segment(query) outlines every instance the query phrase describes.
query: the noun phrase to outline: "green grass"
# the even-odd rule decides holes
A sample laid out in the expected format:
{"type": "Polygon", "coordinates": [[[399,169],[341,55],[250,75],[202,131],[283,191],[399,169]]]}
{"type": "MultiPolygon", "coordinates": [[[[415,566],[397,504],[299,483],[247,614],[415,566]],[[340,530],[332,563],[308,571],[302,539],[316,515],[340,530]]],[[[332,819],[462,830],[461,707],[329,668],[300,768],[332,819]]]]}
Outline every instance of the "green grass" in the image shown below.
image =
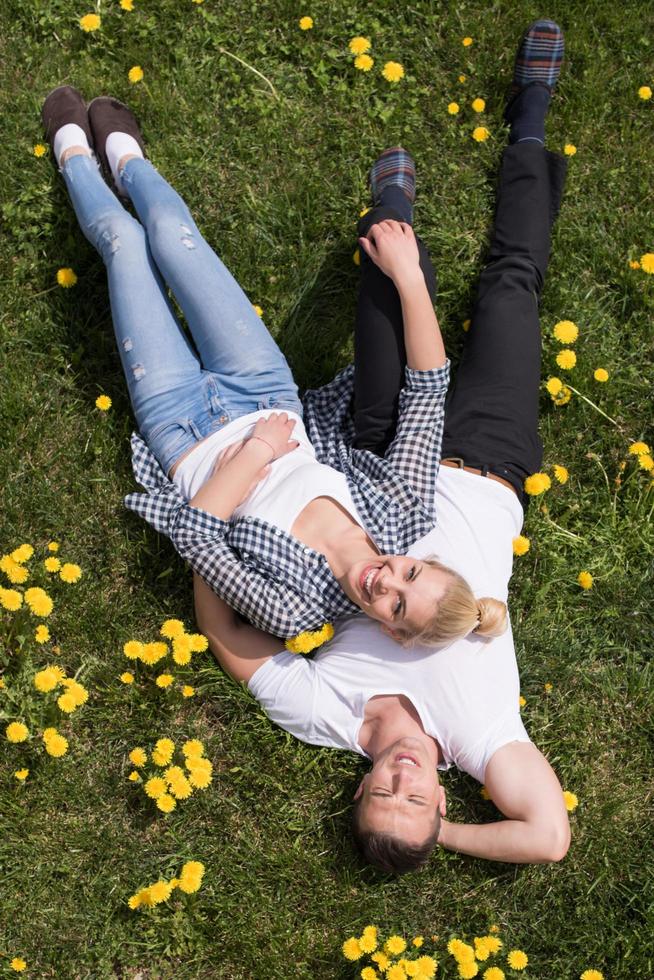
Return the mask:
{"type": "MultiPolygon", "coordinates": [[[[135,0],[132,14],[105,0],[102,30],[85,36],[76,20],[94,7],[65,0],[4,0],[0,13],[1,201],[5,236],[0,254],[2,552],[29,540],[42,558],[49,539],[61,541],[63,556],[85,570],[80,584],[53,586],[52,642],[41,647],[11,637],[12,614],[2,613],[0,720],[34,717],[43,700],[31,687],[34,669],[57,661],[89,687],[89,703],[59,727],[70,735],[70,753],[58,761],[2,741],[0,760],[0,955],[26,957],[33,978],[352,978],[359,972],[341,959],[340,943],[371,921],[388,933],[436,935],[441,977],[457,976],[443,945],[454,934],[468,939],[498,922],[505,945],[529,952],[528,978],[572,980],[592,966],[612,980],[652,976],[651,793],[653,487],[631,459],[619,487],[614,483],[631,440],[652,441],[651,351],[654,279],[626,263],[653,249],[651,133],[653,107],[635,94],[654,77],[653,18],[642,5],[552,0],[547,10],[566,30],[568,56],[549,124],[550,147],[576,144],[543,301],[544,375],[557,374],[551,326],[566,317],[581,327],[571,383],[617,422],[613,425],[577,396],[560,409],[542,394],[545,462],[567,465],[571,481],[547,494],[548,515],[532,505],[526,526],[532,550],[516,562],[511,604],[529,732],[579,800],[568,857],[558,866],[512,867],[437,852],[427,872],[392,881],[361,865],[348,838],[349,803],[364,766],[355,756],[303,746],[269,723],[248,696],[202,654],[186,672],[198,694],[186,702],[141,679],[132,689],[119,684],[125,639],[153,640],[168,615],[192,624],[191,577],[168,544],[122,508],[122,496],[133,489],[128,442],[132,421],[113,340],[103,265],[80,233],[51,159],[32,156],[43,98],[54,85],[71,81],[89,97],[108,92],[129,101],[140,117],[151,158],[187,200],[206,236],[264,314],[302,385],[322,383],[350,358],[357,271],[353,263],[356,215],[367,202],[366,173],[377,152],[400,141],[412,150],[418,165],[417,229],[430,246],[439,275],[438,310],[451,356],[457,360],[493,207],[494,181],[503,142],[502,100],[520,30],[544,10],[534,2],[373,4],[315,0],[309,7],[283,2],[135,0]],[[163,818],[127,780],[129,749],[163,735],[204,738],[215,769],[213,785],[163,818]],[[126,900],[140,886],[177,872],[184,859],[202,860],[208,868],[202,890],[145,915],[128,910],[126,900]],[[358,32],[371,37],[376,66],[368,76],[353,70],[346,42],[358,32]],[[392,88],[377,70],[391,58],[406,65],[406,79],[392,88]],[[72,265],[80,279],[71,291],[53,285],[58,267],[72,265]],[[489,142],[477,145],[469,133],[480,120],[492,130],[489,142]],[[575,577],[583,567],[596,577],[593,590],[582,594],[575,577]],[[126,71],[136,63],[145,69],[144,84],[129,86],[126,71]],[[100,391],[115,403],[105,418],[93,406],[100,391]],[[475,95],[488,100],[483,121],[468,108],[475,95]],[[12,777],[25,757],[32,771],[24,786],[12,777]],[[303,34],[296,23],[304,13],[315,17],[315,30],[303,34]],[[611,372],[606,386],[592,381],[598,365],[611,372]],[[445,112],[454,97],[463,107],[457,119],[445,112]],[[266,81],[220,49],[236,54],[271,82],[266,81]]],[[[493,819],[471,778],[451,772],[444,778],[453,818],[493,819]]]]}

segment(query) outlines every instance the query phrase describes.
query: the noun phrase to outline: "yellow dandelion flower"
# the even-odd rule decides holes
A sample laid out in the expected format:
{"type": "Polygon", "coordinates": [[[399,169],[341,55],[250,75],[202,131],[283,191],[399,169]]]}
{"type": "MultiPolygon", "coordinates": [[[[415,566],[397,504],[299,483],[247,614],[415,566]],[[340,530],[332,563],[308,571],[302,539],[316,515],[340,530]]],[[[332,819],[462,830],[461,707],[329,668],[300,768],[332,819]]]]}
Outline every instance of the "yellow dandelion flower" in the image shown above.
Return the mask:
{"type": "Polygon", "coordinates": [[[189,739],[182,746],[182,752],[187,759],[192,758],[201,758],[204,753],[204,745],[199,739],[189,739]]]}
{"type": "Polygon", "coordinates": [[[418,976],[421,978],[433,978],[435,974],[437,966],[437,962],[433,957],[426,955],[420,957],[415,961],[419,967],[419,972],[418,976]]]}
{"type": "Polygon", "coordinates": [[[129,12],[133,11],[133,0],[120,0],[120,5],[122,9],[129,12]]]}
{"type": "Polygon", "coordinates": [[[64,288],[69,288],[74,286],[77,282],[77,276],[72,268],[66,267],[58,269],[56,276],[58,284],[64,288]]]}
{"type": "Polygon", "coordinates": [[[556,362],[559,367],[564,370],[569,370],[575,367],[577,358],[574,351],[566,348],[558,353],[556,357],[556,362]]]}
{"type": "Polygon", "coordinates": [[[180,875],[177,887],[186,894],[191,894],[195,892],[200,888],[203,877],[205,873],[205,867],[203,863],[198,861],[188,861],[183,866],[180,875]]]}
{"type": "Polygon", "coordinates": [[[379,976],[376,970],[371,967],[365,967],[361,970],[360,977],[364,980],[378,980],[379,976]]]}
{"type": "Polygon", "coordinates": [[[136,65],[129,69],[128,76],[128,80],[130,84],[134,84],[138,83],[143,80],[144,74],[143,70],[140,66],[136,65]]]}
{"type": "Polygon", "coordinates": [[[133,660],[138,659],[141,657],[143,650],[143,645],[141,642],[132,640],[125,643],[123,647],[123,652],[126,657],[133,660]]]}
{"type": "Polygon", "coordinates": [[[299,26],[301,30],[306,31],[312,29],[314,25],[313,19],[309,16],[303,16],[299,21],[299,26]]]}
{"type": "Polygon", "coordinates": [[[135,747],[129,754],[129,759],[136,768],[144,766],[147,761],[147,754],[142,747],[135,747]]]}
{"type": "Polygon", "coordinates": [[[151,777],[144,783],[144,791],[151,799],[158,799],[167,792],[167,785],[165,780],[162,777],[157,776],[151,777]]]}
{"type": "Polygon", "coordinates": [[[472,961],[466,961],[459,964],[458,969],[458,975],[464,980],[472,980],[472,978],[476,977],[479,971],[479,968],[476,962],[472,961]]]}
{"type": "Polygon", "coordinates": [[[402,965],[398,964],[394,964],[389,967],[386,972],[386,980],[406,980],[407,975],[402,965]]]}
{"type": "Polygon", "coordinates": [[[101,395],[96,398],[95,405],[99,410],[103,411],[107,411],[111,408],[112,402],[111,398],[106,395],[101,395]]]}
{"type": "Polygon", "coordinates": [[[592,969],[590,969],[583,972],[580,977],[580,980],[604,980],[603,974],[599,971],[592,969]]]}
{"type": "Polygon", "coordinates": [[[485,961],[490,956],[490,948],[488,942],[488,937],[475,937],[473,940],[476,958],[480,961],[485,961]]]}
{"type": "Polygon", "coordinates": [[[193,788],[186,776],[182,772],[181,776],[174,779],[169,782],[169,791],[175,798],[181,800],[186,799],[192,795],[193,788]]]}
{"type": "Polygon", "coordinates": [[[139,908],[142,903],[142,896],[140,891],[130,897],[128,900],[128,905],[130,909],[135,910],[139,908]]]}
{"type": "Polygon", "coordinates": [[[14,772],[14,776],[17,780],[21,781],[25,781],[29,774],[29,769],[24,768],[14,772]]]}
{"type": "Polygon", "coordinates": [[[209,760],[201,759],[196,760],[187,760],[187,767],[189,770],[189,783],[196,789],[205,789],[212,783],[212,765],[209,760]],[[206,763],[206,765],[200,765],[200,763],[206,763]]]}
{"type": "Polygon", "coordinates": [[[185,632],[184,625],[182,621],[178,619],[166,619],[160,629],[160,635],[168,639],[173,639],[184,634],[185,632]]]}
{"type": "Polygon", "coordinates": [[[167,901],[171,894],[172,888],[169,882],[164,880],[159,880],[149,887],[152,900],[155,905],[167,901]]]}
{"type": "Polygon", "coordinates": [[[651,451],[647,443],[640,441],[638,441],[631,444],[628,449],[628,453],[634,455],[638,455],[649,454],[651,451]]]}
{"type": "Polygon", "coordinates": [[[52,541],[48,543],[48,551],[53,552],[58,552],[60,548],[60,546],[58,542],[52,541]]]}
{"type": "Polygon", "coordinates": [[[569,344],[573,343],[577,340],[579,331],[577,326],[573,321],[567,320],[561,320],[556,323],[553,329],[553,335],[559,343],[569,344]]]}
{"type": "Polygon", "coordinates": [[[332,624],[326,623],[320,630],[303,632],[294,637],[287,639],[285,642],[286,649],[293,653],[307,653],[326,642],[332,639],[334,632],[332,624]]]}
{"type": "Polygon", "coordinates": [[[551,480],[547,474],[539,472],[531,475],[527,477],[524,483],[524,488],[527,494],[531,496],[539,495],[551,488],[551,480]]]}
{"type": "Polygon", "coordinates": [[[51,756],[57,758],[61,757],[66,754],[69,745],[68,740],[54,729],[46,729],[43,733],[43,739],[46,752],[51,756]]]}
{"type": "Polygon", "coordinates": [[[572,156],[577,153],[577,149],[575,145],[571,143],[565,143],[563,152],[567,156],[572,156]]]}
{"type": "Polygon", "coordinates": [[[152,761],[158,766],[167,766],[171,761],[175,746],[172,740],[164,737],[159,739],[155,744],[155,748],[152,753],[152,761]]]}
{"type": "Polygon", "coordinates": [[[371,47],[370,39],[362,36],[356,36],[350,40],[348,45],[350,52],[354,55],[359,55],[368,52],[371,47]]]}
{"type": "Polygon", "coordinates": [[[85,703],[88,699],[88,693],[85,687],[74,679],[68,678],[63,678],[61,682],[73,699],[76,706],[79,706],[85,703]]]}
{"type": "Polygon", "coordinates": [[[29,731],[26,725],[20,722],[12,722],[5,728],[5,734],[8,741],[14,743],[20,743],[26,740],[29,735],[29,731]]]}
{"type": "Polygon", "coordinates": [[[41,617],[47,617],[52,612],[53,606],[53,601],[44,590],[38,587],[34,587],[26,590],[24,597],[25,601],[34,615],[41,617]]]}
{"type": "Polygon", "coordinates": [[[359,213],[359,218],[362,217],[370,211],[372,209],[369,207],[364,207],[359,213]]]}
{"type": "Polygon", "coordinates": [[[448,950],[454,957],[458,963],[473,962],[475,958],[474,948],[469,944],[457,939],[453,939],[448,945],[448,950]]]}
{"type": "Polygon", "coordinates": [[[518,535],[517,537],[513,538],[512,543],[513,554],[517,556],[521,556],[527,553],[530,547],[530,540],[526,536],[518,535]]]}
{"type": "Polygon", "coordinates": [[[603,383],[607,382],[609,378],[609,374],[607,370],[603,368],[597,368],[594,372],[594,379],[599,382],[603,383]]]}
{"type": "Polygon", "coordinates": [[[569,791],[563,791],[563,797],[566,808],[568,812],[574,812],[578,805],[578,797],[573,793],[569,791]]]}
{"type": "MultiPolygon", "coordinates": [[[[174,654],[188,654],[190,660],[190,655],[192,648],[192,643],[191,636],[187,634],[182,634],[182,635],[175,637],[172,642],[172,646],[174,654]]],[[[180,662],[188,662],[187,660],[180,662]]]]}
{"type": "Polygon", "coordinates": [[[521,970],[525,969],[528,963],[528,956],[523,951],[516,949],[517,950],[512,950],[508,953],[507,960],[512,969],[517,970],[521,970]]]}
{"type": "Polygon", "coordinates": [[[652,97],[652,90],[650,86],[645,85],[638,88],[638,95],[641,99],[646,100],[650,100],[652,97]]]}
{"type": "Polygon", "coordinates": [[[52,573],[58,572],[61,567],[61,563],[59,559],[53,556],[45,559],[44,562],[44,566],[47,572],[52,573]]]}
{"type": "Polygon", "coordinates": [[[189,634],[190,648],[192,652],[205,652],[208,648],[208,641],[207,637],[201,634],[189,634]]]}
{"type": "Polygon", "coordinates": [[[44,144],[38,143],[33,147],[33,155],[38,158],[43,157],[47,152],[47,148],[44,144]]]}
{"type": "Polygon", "coordinates": [[[527,702],[524,696],[520,695],[519,698],[519,707],[522,708],[526,706],[527,702]]]}
{"type": "Polygon", "coordinates": [[[550,694],[552,692],[553,688],[553,687],[552,683],[548,682],[547,681],[544,685],[544,691],[546,694],[550,694]]]}
{"type": "Polygon", "coordinates": [[[640,269],[640,262],[637,260],[630,260],[628,264],[632,270],[635,270],[640,269]]]}
{"type": "Polygon", "coordinates": [[[23,544],[12,552],[10,558],[17,563],[21,564],[29,560],[33,556],[34,550],[32,546],[28,544],[23,544]]]}
{"type": "Polygon", "coordinates": [[[33,680],[34,687],[41,693],[46,693],[55,689],[61,682],[61,678],[55,669],[51,667],[46,667],[35,674],[33,680]]]}
{"type": "Polygon", "coordinates": [[[176,801],[174,797],[168,793],[165,793],[157,798],[156,803],[158,809],[165,813],[169,813],[176,808],[176,801]]]}
{"type": "Polygon", "coordinates": [[[79,21],[79,25],[82,30],[87,33],[93,32],[99,29],[101,25],[101,18],[96,14],[91,13],[81,17],[79,21]]]}
{"type": "Polygon", "coordinates": [[[593,576],[587,571],[584,570],[579,572],[577,579],[578,583],[582,589],[586,590],[590,590],[593,585],[593,576]]]}
{"type": "Polygon", "coordinates": [[[359,70],[366,72],[370,71],[374,64],[374,59],[367,54],[359,54],[354,60],[354,67],[359,70]]]}
{"type": "Polygon", "coordinates": [[[470,330],[471,324],[471,319],[467,319],[463,321],[462,327],[464,331],[464,332],[468,332],[470,330]]]}
{"type": "Polygon", "coordinates": [[[382,73],[383,77],[390,83],[397,83],[404,77],[405,73],[404,68],[400,62],[390,61],[383,66],[382,73]]]}
{"type": "Polygon", "coordinates": [[[393,956],[397,956],[404,952],[406,948],[406,942],[402,937],[395,935],[391,935],[384,945],[384,949],[386,953],[393,956]]]}
{"type": "Polygon", "coordinates": [[[464,84],[466,81],[466,75],[464,74],[460,74],[458,77],[458,79],[459,83],[464,84]]]}
{"type": "Polygon", "coordinates": [[[78,706],[74,696],[68,692],[65,692],[58,697],[57,704],[62,711],[69,714],[74,712],[78,706]]]}
{"type": "Polygon", "coordinates": [[[173,683],[174,677],[172,674],[164,673],[157,676],[156,681],[156,685],[160,688],[167,688],[173,683]]]}
{"type": "Polygon", "coordinates": [[[4,555],[0,560],[0,567],[12,584],[24,584],[29,577],[28,570],[20,564],[15,562],[9,555],[4,555]]]}
{"type": "Polygon", "coordinates": [[[485,100],[481,98],[475,98],[471,103],[471,107],[475,113],[480,113],[484,112],[486,105],[485,100]]]}
{"type": "Polygon", "coordinates": [[[455,115],[459,113],[460,107],[458,103],[453,101],[448,104],[447,109],[448,114],[455,115]]]}
{"type": "Polygon", "coordinates": [[[359,938],[359,944],[363,953],[373,953],[377,947],[377,940],[376,935],[364,933],[359,938]]]}
{"type": "Polygon", "coordinates": [[[654,458],[649,454],[641,454],[638,458],[638,462],[640,467],[646,471],[651,472],[654,468],[654,458]]]}
{"type": "Polygon", "coordinates": [[[371,960],[376,963],[380,971],[385,972],[389,965],[390,965],[390,961],[387,955],[382,952],[376,952],[371,956],[371,960]]]}
{"type": "Polygon", "coordinates": [[[27,962],[23,958],[19,957],[14,957],[10,962],[10,968],[16,972],[23,972],[27,967],[27,962]]]}
{"type": "Polygon", "coordinates": [[[135,679],[133,674],[130,672],[123,672],[119,678],[121,682],[127,685],[133,684],[135,679]]]}
{"type": "Polygon", "coordinates": [[[64,563],[59,573],[61,579],[68,584],[76,583],[82,577],[82,570],[79,565],[72,563],[64,563]]]}
{"type": "Polygon", "coordinates": [[[490,131],[485,127],[480,127],[475,128],[471,134],[473,139],[478,142],[483,142],[487,140],[490,135],[490,131]]]}
{"type": "Polygon", "coordinates": [[[640,261],[640,266],[644,272],[650,274],[654,274],[654,253],[646,253],[641,256],[640,261]]]}
{"type": "Polygon", "coordinates": [[[505,974],[503,970],[498,967],[490,967],[484,971],[483,976],[483,980],[505,980],[505,974]]]}
{"type": "Polygon", "coordinates": [[[141,782],[142,778],[140,774],[135,770],[129,773],[128,779],[133,782],[141,782]]]}
{"type": "Polygon", "coordinates": [[[421,948],[424,943],[424,937],[422,936],[416,936],[412,941],[412,945],[417,948],[421,948]]]}
{"type": "Polygon", "coordinates": [[[572,396],[572,392],[570,388],[564,385],[563,387],[558,395],[553,397],[553,401],[556,406],[561,406],[566,404],[570,401],[572,396]]]}
{"type": "Polygon", "coordinates": [[[554,475],[559,484],[564,484],[568,481],[569,477],[569,472],[565,466],[555,464],[553,467],[554,475]]]}
{"type": "Polygon", "coordinates": [[[548,378],[546,382],[545,381],[545,386],[552,397],[552,398],[560,392],[563,387],[563,383],[560,378],[548,378]]]}
{"type": "Polygon", "coordinates": [[[263,317],[263,309],[257,304],[252,304],[255,312],[260,318],[263,317]]]}
{"type": "Polygon", "coordinates": [[[469,36],[467,36],[462,39],[462,46],[467,47],[471,46],[474,42],[473,43],[473,38],[469,36]]]}
{"type": "Polygon", "coordinates": [[[189,685],[184,685],[182,688],[182,696],[185,698],[189,698],[194,696],[196,692],[195,693],[195,688],[189,685]]]}
{"type": "Polygon", "coordinates": [[[0,605],[9,611],[17,611],[23,605],[23,598],[21,593],[16,590],[0,588],[0,605]]]}
{"type": "Polygon", "coordinates": [[[482,798],[483,799],[487,801],[491,799],[490,795],[486,787],[485,786],[481,786],[479,793],[482,798]]]}
{"type": "MultiPolygon", "coordinates": [[[[489,937],[489,948],[491,949],[491,953],[497,953],[501,949],[503,944],[501,940],[495,936],[496,937],[489,937]]],[[[489,928],[489,933],[495,934],[499,933],[500,929],[498,925],[491,925],[489,928]]]]}
{"type": "MultiPolygon", "coordinates": [[[[360,249],[357,247],[353,253],[352,260],[355,265],[359,266],[361,261],[360,253],[360,249]]],[[[294,650],[290,652],[303,652],[298,650],[294,650]]],[[[294,642],[296,638],[292,638],[290,642],[294,642]]],[[[287,643],[290,641],[286,641],[287,643]]]]}

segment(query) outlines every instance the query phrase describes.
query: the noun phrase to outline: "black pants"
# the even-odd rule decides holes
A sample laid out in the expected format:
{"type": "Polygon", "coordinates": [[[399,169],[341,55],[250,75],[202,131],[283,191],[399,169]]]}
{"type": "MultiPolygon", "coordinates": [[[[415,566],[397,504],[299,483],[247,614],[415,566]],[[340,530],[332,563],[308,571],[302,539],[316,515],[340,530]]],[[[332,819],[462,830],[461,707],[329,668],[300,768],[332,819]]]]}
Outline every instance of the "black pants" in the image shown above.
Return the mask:
{"type": "MultiPolygon", "coordinates": [[[[463,464],[502,476],[514,486],[524,506],[526,499],[523,489],[524,479],[541,467],[542,445],[538,432],[541,339],[538,305],[549,258],[551,228],[560,207],[567,166],[565,159],[532,141],[508,146],[502,156],[496,211],[487,262],[481,274],[472,320],[456,378],[447,397],[442,457],[462,459],[463,464]]],[[[394,284],[363,254],[355,331],[355,369],[354,414],[356,433],[355,446],[383,455],[392,438],[397,418],[397,403],[406,361],[400,299],[394,284]]],[[[373,224],[385,218],[405,219],[392,208],[380,206],[367,213],[359,222],[359,234],[364,236],[373,224]]],[[[435,294],[435,274],[426,247],[418,240],[421,266],[433,301],[435,294]]]]}

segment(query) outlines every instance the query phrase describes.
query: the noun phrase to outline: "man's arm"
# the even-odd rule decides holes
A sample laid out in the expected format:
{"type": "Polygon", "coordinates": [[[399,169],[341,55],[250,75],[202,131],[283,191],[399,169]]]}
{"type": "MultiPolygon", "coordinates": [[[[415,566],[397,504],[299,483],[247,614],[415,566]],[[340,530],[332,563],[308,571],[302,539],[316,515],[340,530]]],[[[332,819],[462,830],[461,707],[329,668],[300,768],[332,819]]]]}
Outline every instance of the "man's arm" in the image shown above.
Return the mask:
{"type": "Polygon", "coordinates": [[[201,632],[207,637],[211,651],[225,671],[238,681],[248,682],[257,670],[273,656],[284,649],[283,641],[240,621],[232,609],[215,594],[198,575],[194,573],[194,590],[196,619],[201,632]]]}
{"type": "Polygon", "coordinates": [[[438,841],[444,848],[491,860],[522,863],[542,863],[561,860],[567,852],[570,841],[569,823],[559,781],[546,759],[532,743],[512,742],[495,752],[486,768],[485,784],[490,797],[507,819],[492,823],[477,825],[452,823],[443,819],[438,841]]]}

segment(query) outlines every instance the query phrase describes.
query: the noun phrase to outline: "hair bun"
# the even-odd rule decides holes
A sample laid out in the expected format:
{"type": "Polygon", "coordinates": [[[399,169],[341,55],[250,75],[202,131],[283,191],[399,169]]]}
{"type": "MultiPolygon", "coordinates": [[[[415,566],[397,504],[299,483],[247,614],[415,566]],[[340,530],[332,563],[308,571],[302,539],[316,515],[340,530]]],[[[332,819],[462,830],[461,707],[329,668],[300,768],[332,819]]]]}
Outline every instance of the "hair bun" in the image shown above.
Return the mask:
{"type": "Polygon", "coordinates": [[[506,631],[508,624],[507,611],[507,607],[505,603],[490,597],[485,597],[477,600],[478,618],[478,625],[474,628],[474,632],[478,635],[488,637],[496,637],[501,635],[506,631]]]}

